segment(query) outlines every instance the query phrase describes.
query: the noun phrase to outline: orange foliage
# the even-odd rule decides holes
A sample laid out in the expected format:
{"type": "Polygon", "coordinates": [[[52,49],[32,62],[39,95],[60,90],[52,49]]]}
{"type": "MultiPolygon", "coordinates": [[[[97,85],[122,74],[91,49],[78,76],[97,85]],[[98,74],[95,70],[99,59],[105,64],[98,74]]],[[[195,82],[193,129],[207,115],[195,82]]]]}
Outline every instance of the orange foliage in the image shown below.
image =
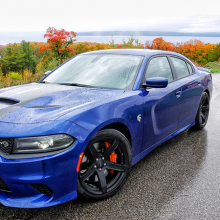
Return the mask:
{"type": "Polygon", "coordinates": [[[176,50],[175,49],[175,47],[173,43],[167,42],[165,40],[164,41],[162,37],[158,37],[160,38],[155,38],[152,42],[151,46],[149,40],[148,43],[147,41],[145,45],[147,48],[159,50],[172,51],[176,50]]]}
{"type": "Polygon", "coordinates": [[[161,37],[160,38],[156,38],[151,42],[147,41],[145,45],[148,49],[155,49],[160,50],[171,51],[179,53],[185,56],[194,62],[199,63],[197,64],[205,65],[206,63],[215,61],[219,59],[220,53],[220,49],[214,44],[206,44],[199,40],[193,40],[183,43],[177,43],[174,45],[173,43],[167,42],[161,37]]]}
{"type": "Polygon", "coordinates": [[[78,54],[86,52],[98,50],[111,49],[110,45],[108,44],[95,43],[87,42],[78,42],[80,43],[75,43],[71,45],[70,44],[70,48],[71,48],[76,52],[74,53],[78,54]]]}
{"type": "MultiPolygon", "coordinates": [[[[66,31],[63,29],[59,30],[55,29],[57,28],[49,27],[44,37],[47,38],[47,44],[43,44],[43,45],[39,47],[40,51],[43,52],[46,50],[50,50],[52,52],[52,56],[57,57],[55,58],[59,59],[60,63],[64,62],[65,60],[66,59],[74,55],[75,55],[75,51],[69,46],[72,44],[76,41],[75,36],[76,38],[76,33],[73,31],[66,31]]],[[[42,59],[45,60],[45,59],[46,58],[42,59]]]]}
{"type": "MultiPolygon", "coordinates": [[[[84,42],[74,43],[75,39],[73,37],[77,37],[75,32],[67,32],[63,29],[60,31],[53,28],[48,28],[47,32],[44,36],[48,38],[47,43],[39,43],[39,48],[41,52],[49,51],[53,51],[58,53],[58,57],[62,57],[61,61],[63,62],[71,56],[75,54],[78,54],[91,51],[109,49],[113,49],[136,48],[141,49],[146,48],[150,49],[170,51],[179,53],[185,56],[195,63],[202,66],[209,62],[220,60],[220,47],[218,47],[214,44],[206,44],[199,40],[193,40],[183,43],[178,43],[174,44],[170,42],[165,41],[162,37],[155,38],[152,42],[148,41],[144,45],[139,43],[135,46],[133,43],[135,38],[130,37],[130,40],[127,42],[124,40],[122,44],[116,44],[112,43],[106,44],[98,43],[84,42]],[[67,39],[71,34],[72,38],[71,42],[67,40],[67,39]],[[64,54],[66,55],[64,60],[64,54]]],[[[54,53],[49,55],[45,55],[41,58],[44,62],[54,57],[54,53]]]]}

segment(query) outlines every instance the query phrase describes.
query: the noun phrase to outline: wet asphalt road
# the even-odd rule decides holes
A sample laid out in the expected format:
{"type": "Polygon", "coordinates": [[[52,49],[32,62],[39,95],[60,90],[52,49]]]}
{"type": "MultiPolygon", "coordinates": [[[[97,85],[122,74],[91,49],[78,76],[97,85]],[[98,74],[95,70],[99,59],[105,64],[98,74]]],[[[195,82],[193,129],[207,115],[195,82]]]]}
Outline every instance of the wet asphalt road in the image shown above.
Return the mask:
{"type": "Polygon", "coordinates": [[[204,130],[198,131],[190,129],[182,133],[161,145],[139,162],[132,168],[131,174],[121,191],[113,197],[106,200],[92,203],[88,202],[86,203],[78,199],[58,206],[41,209],[21,209],[5,207],[0,204],[0,219],[98,219],[210,219],[220,219],[220,121],[220,73],[213,74],[214,88],[210,111],[209,120],[204,130]]]}

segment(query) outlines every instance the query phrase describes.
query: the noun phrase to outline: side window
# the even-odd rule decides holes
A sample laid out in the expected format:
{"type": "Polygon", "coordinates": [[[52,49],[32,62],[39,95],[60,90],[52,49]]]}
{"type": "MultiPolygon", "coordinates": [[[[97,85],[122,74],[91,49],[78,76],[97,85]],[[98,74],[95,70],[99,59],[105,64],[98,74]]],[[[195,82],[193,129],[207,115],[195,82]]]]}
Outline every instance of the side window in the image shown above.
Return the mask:
{"type": "Polygon", "coordinates": [[[193,72],[192,67],[188,62],[187,64],[189,71],[189,73],[192,74],[193,72]]]}
{"type": "Polygon", "coordinates": [[[145,75],[145,79],[147,79],[153,77],[163,77],[168,79],[168,82],[170,82],[174,79],[173,78],[170,66],[168,61],[166,57],[158,57],[151,59],[146,72],[145,75]]]}
{"type": "Polygon", "coordinates": [[[174,67],[176,71],[177,76],[178,78],[182,78],[188,75],[189,75],[189,71],[187,67],[186,62],[180,59],[175,57],[171,57],[171,59],[173,63],[174,67]]]}

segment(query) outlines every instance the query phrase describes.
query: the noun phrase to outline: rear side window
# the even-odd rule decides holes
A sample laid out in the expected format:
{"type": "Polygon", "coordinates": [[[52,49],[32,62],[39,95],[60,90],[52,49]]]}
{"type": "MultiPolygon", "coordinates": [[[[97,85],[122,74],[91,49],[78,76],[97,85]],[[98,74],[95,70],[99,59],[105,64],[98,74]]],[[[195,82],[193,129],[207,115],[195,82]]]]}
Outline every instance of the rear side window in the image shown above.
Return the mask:
{"type": "Polygon", "coordinates": [[[178,78],[182,78],[188,75],[189,75],[189,71],[187,67],[186,62],[180,59],[175,57],[171,57],[172,62],[176,71],[177,76],[178,78]]]}
{"type": "Polygon", "coordinates": [[[189,73],[192,74],[193,72],[192,67],[188,62],[187,64],[189,71],[189,73]]]}
{"type": "Polygon", "coordinates": [[[170,66],[168,61],[166,57],[158,57],[151,59],[146,72],[145,75],[145,79],[147,79],[153,77],[163,77],[168,79],[168,82],[170,82],[174,79],[173,78],[170,66]]]}

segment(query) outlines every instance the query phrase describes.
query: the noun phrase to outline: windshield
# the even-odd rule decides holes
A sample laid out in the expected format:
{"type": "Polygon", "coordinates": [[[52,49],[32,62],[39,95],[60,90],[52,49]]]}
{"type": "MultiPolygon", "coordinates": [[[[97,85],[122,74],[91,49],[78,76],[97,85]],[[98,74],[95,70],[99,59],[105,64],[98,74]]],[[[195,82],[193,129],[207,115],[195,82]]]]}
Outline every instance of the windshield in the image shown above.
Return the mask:
{"type": "Polygon", "coordinates": [[[90,54],[88,55],[79,55],[60,67],[47,77],[45,78],[44,82],[63,84],[76,85],[78,84],[87,86],[118,89],[123,89],[127,88],[132,85],[135,79],[138,68],[140,64],[144,57],[138,56],[123,55],[107,54],[90,54]]]}

